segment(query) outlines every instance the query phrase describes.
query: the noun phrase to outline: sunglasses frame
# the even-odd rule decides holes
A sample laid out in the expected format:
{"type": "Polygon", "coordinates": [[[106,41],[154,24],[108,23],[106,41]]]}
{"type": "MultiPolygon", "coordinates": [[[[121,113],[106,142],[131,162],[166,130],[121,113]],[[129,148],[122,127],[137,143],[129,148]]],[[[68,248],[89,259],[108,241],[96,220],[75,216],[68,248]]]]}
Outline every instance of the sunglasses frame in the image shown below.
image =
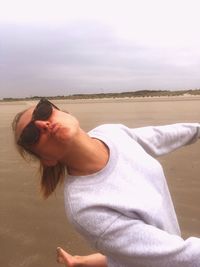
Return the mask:
{"type": "Polygon", "coordinates": [[[58,110],[60,109],[51,102],[49,100],[45,98],[41,98],[37,105],[36,106],[33,112],[31,120],[24,128],[21,133],[19,138],[17,142],[17,144],[25,148],[28,148],[26,147],[37,143],[40,137],[40,131],[36,126],[34,122],[37,120],[46,120],[51,116],[53,109],[54,108],[58,110]],[[33,129],[31,129],[35,131],[35,136],[36,136],[33,141],[29,142],[24,142],[23,139],[23,135],[28,128],[31,128],[29,127],[33,127],[33,129]],[[50,108],[51,106],[51,110],[50,114],[47,115],[49,116],[44,116],[42,119],[40,115],[39,117],[37,113],[41,105],[45,104],[48,104],[50,108]]]}

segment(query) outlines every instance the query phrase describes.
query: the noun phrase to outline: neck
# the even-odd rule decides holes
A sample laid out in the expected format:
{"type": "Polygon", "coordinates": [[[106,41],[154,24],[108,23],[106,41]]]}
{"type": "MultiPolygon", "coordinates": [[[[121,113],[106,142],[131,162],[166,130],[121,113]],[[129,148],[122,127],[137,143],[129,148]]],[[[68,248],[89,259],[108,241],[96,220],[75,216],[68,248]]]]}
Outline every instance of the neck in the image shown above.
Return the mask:
{"type": "Polygon", "coordinates": [[[72,175],[86,175],[94,173],[102,169],[106,164],[108,160],[109,156],[109,150],[107,146],[101,141],[97,139],[93,138],[91,138],[88,134],[81,130],[80,131],[76,137],[72,142],[70,145],[70,150],[68,146],[68,148],[65,157],[62,162],[67,166],[68,173],[72,175]]]}

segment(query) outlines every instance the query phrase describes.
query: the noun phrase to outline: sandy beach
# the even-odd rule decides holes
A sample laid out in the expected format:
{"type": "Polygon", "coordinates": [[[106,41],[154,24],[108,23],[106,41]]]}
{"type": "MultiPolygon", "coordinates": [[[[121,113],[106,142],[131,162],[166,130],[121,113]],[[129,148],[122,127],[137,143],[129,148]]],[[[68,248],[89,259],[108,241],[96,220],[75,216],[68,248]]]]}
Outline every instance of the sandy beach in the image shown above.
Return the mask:
{"type": "MultiPolygon", "coordinates": [[[[36,102],[30,101],[20,101],[18,102],[0,102],[0,145],[1,143],[0,153],[0,266],[15,267],[53,267],[58,266],[55,259],[56,251],[56,246],[62,246],[70,252],[74,254],[85,254],[93,251],[88,245],[73,229],[69,224],[65,215],[63,199],[63,187],[58,189],[56,195],[44,202],[39,194],[38,185],[39,181],[37,163],[28,164],[18,155],[13,144],[13,140],[11,126],[12,119],[16,113],[30,106],[36,102]]],[[[121,123],[131,127],[137,127],[149,125],[158,125],[182,122],[196,122],[200,121],[200,97],[182,96],[184,97],[158,97],[127,99],[76,100],[72,101],[63,100],[55,101],[60,108],[69,111],[73,114],[80,120],[82,128],[87,131],[100,124],[107,123],[121,123]]],[[[180,149],[159,159],[163,166],[174,202],[182,232],[184,238],[200,235],[200,142],[180,149]]]]}

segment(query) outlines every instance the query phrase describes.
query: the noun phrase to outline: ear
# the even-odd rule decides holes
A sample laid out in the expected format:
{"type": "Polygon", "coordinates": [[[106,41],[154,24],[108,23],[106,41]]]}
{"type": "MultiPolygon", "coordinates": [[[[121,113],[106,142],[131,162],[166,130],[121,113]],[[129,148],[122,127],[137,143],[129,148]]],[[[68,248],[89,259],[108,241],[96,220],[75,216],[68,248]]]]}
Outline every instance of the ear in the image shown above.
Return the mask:
{"type": "Polygon", "coordinates": [[[57,160],[53,160],[41,159],[41,161],[42,165],[50,167],[52,167],[56,165],[57,165],[58,161],[57,163],[57,160]]]}

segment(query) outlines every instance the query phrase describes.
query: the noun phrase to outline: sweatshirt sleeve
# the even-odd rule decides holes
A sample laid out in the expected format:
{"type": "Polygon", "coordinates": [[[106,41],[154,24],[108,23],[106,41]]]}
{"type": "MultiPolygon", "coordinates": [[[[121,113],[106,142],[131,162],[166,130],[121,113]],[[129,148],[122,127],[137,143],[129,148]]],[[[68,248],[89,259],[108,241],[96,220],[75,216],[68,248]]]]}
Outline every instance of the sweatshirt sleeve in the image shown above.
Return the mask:
{"type": "Polygon", "coordinates": [[[132,129],[127,129],[132,138],[136,140],[150,155],[154,156],[158,156],[166,154],[177,149],[181,147],[195,142],[200,136],[200,123],[176,123],[176,124],[160,126],[151,126],[132,129]]]}
{"type": "Polygon", "coordinates": [[[134,220],[124,216],[120,216],[107,230],[100,238],[97,243],[97,249],[107,256],[108,264],[109,267],[118,266],[134,267],[132,266],[142,267],[200,267],[200,238],[191,237],[185,240],[178,236],[170,234],[155,227],[144,223],[138,220],[134,220]]]}

